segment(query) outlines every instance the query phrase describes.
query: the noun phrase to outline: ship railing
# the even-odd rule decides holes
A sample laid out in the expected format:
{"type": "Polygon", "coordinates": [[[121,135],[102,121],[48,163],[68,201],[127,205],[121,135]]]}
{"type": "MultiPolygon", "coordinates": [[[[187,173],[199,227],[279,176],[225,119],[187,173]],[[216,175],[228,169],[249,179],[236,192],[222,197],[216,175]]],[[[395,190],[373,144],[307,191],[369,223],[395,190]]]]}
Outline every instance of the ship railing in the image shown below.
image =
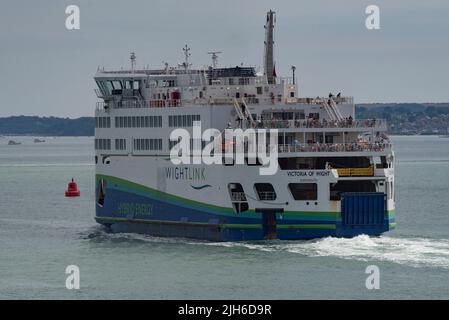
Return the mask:
{"type": "Polygon", "coordinates": [[[386,119],[359,119],[355,120],[351,119],[333,120],[334,121],[308,119],[290,120],[282,120],[275,119],[271,120],[257,120],[257,128],[283,128],[287,129],[304,128],[349,128],[372,129],[378,129],[387,130],[387,123],[386,119]]]}
{"type": "Polygon", "coordinates": [[[164,100],[159,99],[157,100],[142,100],[128,101],[130,100],[123,101],[109,102],[99,101],[96,105],[97,109],[118,108],[154,108],[175,107],[179,107],[183,105],[180,99],[176,99],[164,100]]]}
{"type": "Polygon", "coordinates": [[[277,77],[275,78],[276,84],[282,84],[293,85],[293,77],[277,77]]]}
{"type": "Polygon", "coordinates": [[[306,152],[386,152],[391,150],[391,143],[380,142],[372,143],[367,143],[360,142],[356,143],[326,143],[304,144],[282,144],[278,145],[278,152],[281,153],[306,152]]]}
{"type": "Polygon", "coordinates": [[[243,202],[247,201],[246,196],[244,192],[231,192],[230,197],[231,195],[231,200],[235,202],[243,202]]]}
{"type": "MultiPolygon", "coordinates": [[[[97,102],[97,109],[104,109],[109,107],[114,108],[140,108],[151,107],[149,108],[158,107],[177,107],[185,105],[232,105],[234,97],[222,97],[220,98],[196,98],[190,101],[183,101],[180,99],[164,99],[142,100],[111,101],[107,102],[101,101],[97,102]]],[[[267,104],[306,104],[321,105],[326,98],[293,98],[271,97],[247,97],[243,97],[248,105],[267,104]]],[[[337,104],[342,103],[347,103],[352,104],[353,98],[351,97],[333,97],[333,99],[337,104]]],[[[99,98],[106,98],[97,88],[95,92],[99,98]]]]}
{"type": "MultiPolygon", "coordinates": [[[[314,98],[308,97],[302,97],[300,98],[287,98],[286,101],[287,103],[300,104],[306,104],[321,105],[330,98],[326,97],[318,97],[314,98]]],[[[339,104],[353,104],[354,101],[352,96],[344,96],[336,97],[338,96],[333,96],[332,98],[334,102],[338,105],[339,104]]]]}
{"type": "MultiPolygon", "coordinates": [[[[192,101],[191,104],[208,105],[233,105],[236,98],[232,97],[226,97],[222,98],[197,98],[192,101]]],[[[256,97],[243,97],[244,101],[245,100],[246,104],[258,104],[260,103],[260,99],[256,97]]],[[[241,97],[236,99],[240,102],[241,101],[241,97]]]]}
{"type": "Polygon", "coordinates": [[[258,192],[258,196],[260,200],[266,200],[270,201],[272,200],[276,200],[276,193],[272,191],[260,191],[262,192],[258,192]]]}

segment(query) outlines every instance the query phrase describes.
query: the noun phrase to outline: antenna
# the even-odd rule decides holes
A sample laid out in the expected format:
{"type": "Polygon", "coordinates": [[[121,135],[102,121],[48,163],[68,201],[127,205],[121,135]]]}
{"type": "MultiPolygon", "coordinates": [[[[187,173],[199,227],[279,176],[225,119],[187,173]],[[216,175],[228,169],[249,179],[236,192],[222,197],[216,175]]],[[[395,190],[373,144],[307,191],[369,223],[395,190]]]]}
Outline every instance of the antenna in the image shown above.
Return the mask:
{"type": "Polygon", "coordinates": [[[161,62],[163,63],[165,67],[164,68],[165,73],[168,74],[169,72],[169,63],[164,61],[161,62]]]}
{"type": "Polygon", "coordinates": [[[293,85],[295,85],[295,76],[296,66],[294,65],[291,66],[292,74],[293,85]]]}
{"type": "Polygon", "coordinates": [[[208,52],[208,54],[212,55],[212,64],[213,68],[217,68],[218,64],[218,54],[220,54],[223,52],[221,51],[210,51],[212,52],[208,52]]]}
{"type": "Polygon", "coordinates": [[[191,49],[189,48],[187,44],[186,44],[184,48],[182,49],[184,52],[185,58],[184,67],[186,71],[186,73],[189,67],[189,57],[192,55],[189,53],[191,49]]]}
{"type": "Polygon", "coordinates": [[[132,52],[130,53],[131,67],[132,73],[134,73],[134,71],[136,60],[136,56],[134,52],[132,52]]]}

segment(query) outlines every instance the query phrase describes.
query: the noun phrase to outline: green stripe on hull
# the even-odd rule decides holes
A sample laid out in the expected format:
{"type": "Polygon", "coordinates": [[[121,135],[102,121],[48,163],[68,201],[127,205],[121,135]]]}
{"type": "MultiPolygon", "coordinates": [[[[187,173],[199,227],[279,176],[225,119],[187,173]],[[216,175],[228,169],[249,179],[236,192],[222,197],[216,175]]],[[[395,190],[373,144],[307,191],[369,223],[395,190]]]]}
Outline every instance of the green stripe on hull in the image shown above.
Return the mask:
{"type": "Polygon", "coordinates": [[[104,179],[109,182],[115,183],[119,185],[124,186],[135,191],[139,191],[145,194],[149,194],[157,198],[160,198],[185,205],[190,205],[196,207],[194,208],[202,207],[209,210],[218,211],[225,213],[233,213],[233,209],[231,208],[222,207],[206,203],[196,201],[160,191],[146,186],[115,177],[111,176],[96,174],[97,179],[104,179]]]}
{"type": "MultiPolygon", "coordinates": [[[[115,188],[126,191],[130,189],[143,196],[151,196],[160,200],[167,200],[183,206],[187,206],[193,209],[207,211],[211,211],[221,215],[236,216],[233,208],[214,205],[206,203],[185,198],[164,192],[123,179],[112,176],[97,174],[96,177],[97,181],[100,179],[104,179],[109,183],[116,184],[115,188]]],[[[281,216],[286,220],[295,220],[299,219],[304,220],[319,220],[333,222],[341,221],[341,213],[329,211],[330,212],[300,211],[284,211],[281,216]]],[[[252,208],[244,213],[239,214],[240,217],[251,218],[258,217],[260,213],[256,213],[252,208]]]]}
{"type": "MultiPolygon", "coordinates": [[[[217,227],[221,228],[246,229],[262,229],[262,224],[213,224],[197,222],[166,221],[160,220],[129,219],[125,218],[109,217],[94,217],[99,222],[110,223],[116,223],[120,222],[125,223],[136,223],[149,224],[172,225],[183,225],[196,226],[216,228],[217,227]]],[[[289,225],[283,224],[281,225],[277,225],[277,229],[328,229],[336,229],[336,225],[328,224],[295,224],[289,225]]]]}

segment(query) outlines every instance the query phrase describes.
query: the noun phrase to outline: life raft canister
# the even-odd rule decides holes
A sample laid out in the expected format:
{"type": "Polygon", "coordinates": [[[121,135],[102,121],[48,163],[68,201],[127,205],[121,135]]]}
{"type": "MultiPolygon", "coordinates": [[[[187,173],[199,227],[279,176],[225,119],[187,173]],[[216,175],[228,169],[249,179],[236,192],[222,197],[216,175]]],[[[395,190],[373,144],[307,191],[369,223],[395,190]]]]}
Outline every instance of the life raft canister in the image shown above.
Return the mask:
{"type": "Polygon", "coordinates": [[[76,197],[80,196],[80,192],[78,189],[76,182],[74,182],[73,176],[72,179],[68,184],[67,190],[65,192],[65,196],[68,197],[76,197]]]}

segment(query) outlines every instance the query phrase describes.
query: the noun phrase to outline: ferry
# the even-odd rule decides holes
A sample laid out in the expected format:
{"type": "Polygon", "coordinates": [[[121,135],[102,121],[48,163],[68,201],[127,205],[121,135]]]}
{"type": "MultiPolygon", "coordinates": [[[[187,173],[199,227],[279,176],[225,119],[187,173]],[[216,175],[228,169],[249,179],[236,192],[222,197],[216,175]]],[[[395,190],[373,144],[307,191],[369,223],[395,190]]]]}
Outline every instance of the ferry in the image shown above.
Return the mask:
{"type": "MultiPolygon", "coordinates": [[[[354,97],[329,93],[316,97],[301,97],[294,66],[290,66],[292,73],[289,77],[277,76],[274,49],[275,12],[270,10],[266,15],[265,28],[263,71],[258,72],[253,66],[222,67],[218,64],[219,51],[207,52],[213,57],[209,67],[194,68],[190,62],[191,54],[187,45],[183,48],[184,62],[172,67],[167,63],[158,69],[136,68],[136,53],[130,53],[130,70],[106,70],[100,67],[95,75],[97,102],[95,113],[95,208],[95,220],[113,232],[140,233],[156,236],[191,238],[214,241],[289,240],[329,237],[352,237],[363,234],[376,236],[395,228],[394,154],[384,119],[356,119],[354,97]],[[247,156],[242,163],[237,163],[235,158],[227,158],[223,163],[207,164],[200,162],[185,164],[174,161],[173,151],[181,141],[171,138],[175,129],[182,129],[193,134],[199,122],[202,130],[213,128],[221,132],[230,129],[253,130],[276,133],[277,140],[266,139],[267,150],[276,154],[277,170],[270,175],[262,175],[261,170],[266,164],[247,156]]],[[[216,142],[224,149],[229,150],[229,141],[223,140],[216,142]]],[[[231,140],[231,149],[238,142],[231,140]]]]}

